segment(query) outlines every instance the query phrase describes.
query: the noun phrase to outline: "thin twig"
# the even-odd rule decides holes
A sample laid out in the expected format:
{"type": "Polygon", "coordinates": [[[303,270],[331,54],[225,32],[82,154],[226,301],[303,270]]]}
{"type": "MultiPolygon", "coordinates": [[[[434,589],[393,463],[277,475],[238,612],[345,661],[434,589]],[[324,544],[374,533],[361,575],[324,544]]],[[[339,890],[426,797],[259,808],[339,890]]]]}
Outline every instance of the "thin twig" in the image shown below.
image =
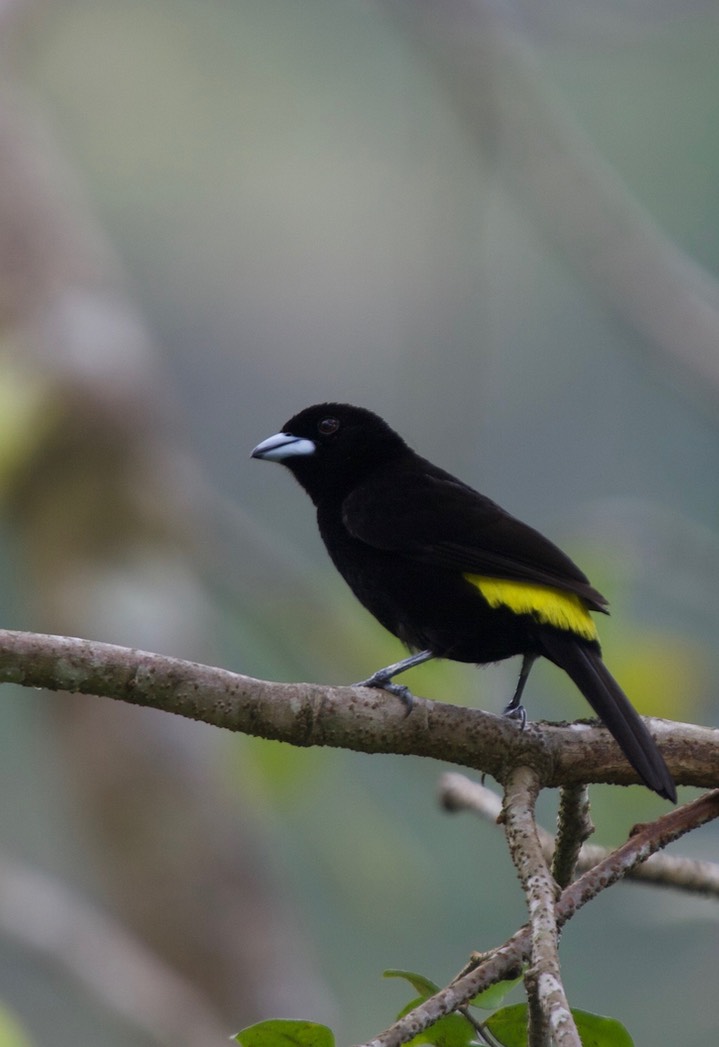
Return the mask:
{"type": "Polygon", "coordinates": [[[552,864],[552,874],[557,884],[563,889],[573,878],[582,847],[594,830],[590,815],[590,807],[588,791],[586,785],[579,784],[563,787],[560,792],[560,801],[557,820],[558,828],[552,864]]]}
{"type": "Polygon", "coordinates": [[[505,831],[511,856],[518,873],[529,911],[531,935],[531,967],[524,976],[529,1006],[529,1027],[528,1040],[530,1047],[549,1047],[553,1041],[559,1047],[582,1047],[562,982],[558,950],[558,931],[555,907],[557,887],[546,862],[536,829],[535,806],[540,787],[536,773],[521,766],[511,773],[506,784],[503,810],[505,831]]]}
{"type": "Polygon", "coordinates": [[[476,1034],[480,1038],[478,1042],[484,1044],[488,1047],[501,1047],[491,1033],[486,1027],[486,1022],[479,1021],[472,1013],[468,1006],[458,1007],[458,1012],[465,1018],[474,1029],[476,1034]]]}
{"type": "MultiPolygon", "coordinates": [[[[693,859],[662,854],[654,854],[643,863],[627,873],[625,879],[719,898],[719,864],[693,859]]],[[[441,777],[439,789],[441,801],[445,809],[453,811],[468,810],[495,824],[501,812],[501,800],[492,790],[456,772],[449,772],[441,777]]],[[[612,853],[610,848],[586,844],[580,850],[577,862],[577,871],[582,873],[596,866],[612,853]]],[[[546,860],[551,860],[555,850],[555,837],[539,826],[538,833],[546,860]]]]}
{"type": "MultiPolygon", "coordinates": [[[[655,854],[628,874],[627,879],[662,887],[679,889],[692,893],[719,898],[719,864],[678,856],[655,854]]],[[[610,849],[596,845],[587,845],[583,848],[578,868],[585,871],[597,865],[611,853],[610,849]]]]}
{"type": "MultiPolygon", "coordinates": [[[[651,854],[690,831],[719,817],[719,790],[704,795],[643,827],[618,849],[567,887],[562,893],[556,905],[557,924],[560,928],[591,900],[620,879],[651,854]]],[[[398,1047],[431,1026],[441,1018],[469,1002],[473,996],[515,972],[530,956],[531,930],[525,925],[501,946],[491,952],[483,962],[425,1001],[363,1047],[398,1047]]]]}

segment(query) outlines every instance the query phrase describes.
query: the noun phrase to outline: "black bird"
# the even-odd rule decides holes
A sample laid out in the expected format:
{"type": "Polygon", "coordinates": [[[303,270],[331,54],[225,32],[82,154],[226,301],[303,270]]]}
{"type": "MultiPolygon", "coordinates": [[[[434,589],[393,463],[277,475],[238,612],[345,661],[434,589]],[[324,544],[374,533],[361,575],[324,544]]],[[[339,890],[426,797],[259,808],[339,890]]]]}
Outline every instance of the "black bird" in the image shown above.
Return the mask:
{"type": "Polygon", "coordinates": [[[538,532],[510,515],[487,497],[415,453],[387,423],[368,410],[344,404],[324,403],[303,410],[253,450],[252,457],[279,462],[288,467],[316,505],[319,529],[332,561],[361,603],[415,654],[374,673],[363,685],[384,688],[398,695],[411,707],[411,693],[391,678],[434,657],[484,664],[522,655],[522,666],[515,694],[504,712],[525,721],[521,695],[533,662],[542,655],[567,672],[612,735],[644,783],[661,796],[676,802],[676,787],[655,741],[602,660],[596,627],[589,611],[606,612],[607,601],[568,556],[538,532]]]}

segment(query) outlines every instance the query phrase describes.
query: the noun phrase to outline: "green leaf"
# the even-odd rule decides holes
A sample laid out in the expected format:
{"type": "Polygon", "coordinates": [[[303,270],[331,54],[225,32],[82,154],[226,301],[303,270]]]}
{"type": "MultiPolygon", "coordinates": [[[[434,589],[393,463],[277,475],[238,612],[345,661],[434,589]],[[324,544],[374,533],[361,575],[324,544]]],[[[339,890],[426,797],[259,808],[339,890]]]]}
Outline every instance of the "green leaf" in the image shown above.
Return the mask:
{"type": "MultiPolygon", "coordinates": [[[[429,1044],[435,1047],[467,1047],[475,1040],[475,1028],[465,1017],[457,1013],[453,1013],[440,1019],[428,1029],[419,1034],[408,1042],[407,1047],[418,1047],[422,1045],[429,1044]]],[[[397,1016],[398,1020],[423,1002],[427,997],[417,997],[407,1005],[397,1016]]]]}
{"type": "MultiPolygon", "coordinates": [[[[499,982],[476,995],[470,1002],[472,1006],[477,1006],[486,1010],[493,1010],[497,1008],[512,989],[522,981],[522,975],[518,978],[499,982]]],[[[409,982],[420,996],[425,999],[439,991],[439,987],[429,979],[417,973],[403,970],[391,969],[383,972],[383,978],[403,978],[409,982]]]]}
{"type": "Polygon", "coordinates": [[[522,975],[517,978],[505,980],[496,983],[478,994],[470,1001],[472,1006],[476,1006],[486,1010],[494,1010],[500,1005],[511,990],[523,980],[522,975]]]}
{"type": "Polygon", "coordinates": [[[624,1025],[614,1018],[598,1015],[588,1012],[572,1009],[572,1014],[574,1018],[584,1047],[634,1047],[634,1042],[624,1025]]]}
{"type": "MultiPolygon", "coordinates": [[[[571,1009],[583,1047],[634,1047],[634,1042],[624,1026],[618,1020],[583,1011],[571,1009]]],[[[503,1047],[527,1047],[527,1004],[519,1004],[499,1010],[487,1020],[486,1026],[503,1047]]]]}
{"type": "Polygon", "coordinates": [[[335,1042],[333,1032],[327,1027],[313,1022],[275,1019],[258,1023],[238,1032],[233,1038],[241,1047],[334,1047],[335,1042]]]}
{"type": "Polygon", "coordinates": [[[429,1044],[435,1047],[467,1047],[475,1041],[475,1029],[464,1017],[458,1014],[450,1014],[441,1019],[428,1029],[408,1042],[413,1047],[418,1047],[422,1044],[429,1044]]]}
{"type": "Polygon", "coordinates": [[[486,1024],[488,1029],[503,1047],[527,1047],[527,1004],[518,1004],[503,1008],[487,1019],[486,1024]]]}
{"type": "Polygon", "coordinates": [[[383,977],[388,978],[403,978],[410,983],[423,1000],[433,995],[439,991],[439,987],[433,982],[424,976],[413,972],[395,969],[390,969],[383,972],[383,977]]]}

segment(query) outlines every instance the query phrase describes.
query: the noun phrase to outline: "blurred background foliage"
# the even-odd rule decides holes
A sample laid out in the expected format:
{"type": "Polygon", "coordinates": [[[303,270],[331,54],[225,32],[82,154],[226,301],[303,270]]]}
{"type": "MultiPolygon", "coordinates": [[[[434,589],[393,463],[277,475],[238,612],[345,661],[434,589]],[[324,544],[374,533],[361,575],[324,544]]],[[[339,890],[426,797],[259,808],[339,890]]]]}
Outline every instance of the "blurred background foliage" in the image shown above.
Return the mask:
{"type": "MultiPolygon", "coordinates": [[[[607,660],[642,712],[716,723],[719,455],[717,420],[719,217],[717,5],[694,0],[510,2],[466,7],[473,14],[445,34],[454,4],[436,5],[437,19],[413,20],[411,2],[343,0],[62,0],[0,4],[4,88],[0,97],[0,592],[5,626],[77,634],[213,662],[265,678],[349,682],[396,658],[399,646],[359,609],[325,560],[308,502],[286,474],[248,461],[249,450],[301,407],[326,398],[356,402],[384,414],[416,447],[556,538],[612,600],[613,618],[601,624],[607,660]],[[598,203],[608,176],[632,226],[663,229],[653,254],[673,272],[710,336],[703,358],[658,319],[674,302],[639,265],[620,275],[604,261],[618,233],[598,203]],[[529,124],[549,153],[566,149],[584,164],[578,216],[563,223],[552,179],[512,129],[513,99],[529,98],[529,124]],[[633,296],[646,286],[657,310],[635,323],[633,296]],[[482,80],[479,92],[451,72],[457,54],[482,80]]],[[[231,736],[147,711],[6,688],[0,712],[0,826],[3,854],[52,883],[123,926],[184,981],[171,990],[148,974],[142,991],[115,966],[111,928],[82,944],[82,916],[59,896],[13,895],[0,869],[0,995],[34,1044],[206,1044],[265,1016],[301,1016],[333,1024],[343,1042],[369,1037],[405,1002],[397,985],[380,981],[383,967],[418,969],[440,982],[458,970],[470,950],[497,945],[524,920],[523,903],[499,832],[439,813],[434,794],[440,768],[421,761],[304,750],[231,736]]],[[[563,963],[572,1004],[620,1017],[639,1042],[704,1046],[718,1038],[719,1012],[705,1001],[716,959],[717,921],[708,903],[630,885],[605,895],[564,932],[563,963]]],[[[498,710],[512,691],[516,667],[428,666],[412,675],[416,692],[498,710]]],[[[664,809],[646,790],[593,789],[598,838],[607,844],[664,809]]],[[[587,710],[551,666],[533,673],[529,710],[537,719],[587,716],[587,710]]],[[[705,830],[681,849],[702,858],[716,854],[717,831],[705,830]]]]}

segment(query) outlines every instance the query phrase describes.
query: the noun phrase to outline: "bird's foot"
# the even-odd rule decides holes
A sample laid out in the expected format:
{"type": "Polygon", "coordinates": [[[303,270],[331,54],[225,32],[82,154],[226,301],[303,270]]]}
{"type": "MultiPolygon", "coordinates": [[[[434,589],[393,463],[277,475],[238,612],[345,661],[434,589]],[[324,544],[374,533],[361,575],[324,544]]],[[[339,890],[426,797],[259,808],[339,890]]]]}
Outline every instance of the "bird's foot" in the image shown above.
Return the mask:
{"type": "Polygon", "coordinates": [[[385,690],[397,697],[405,706],[407,716],[411,712],[415,702],[415,698],[407,686],[391,682],[391,678],[380,671],[364,681],[357,682],[354,686],[359,686],[376,688],[385,690]]]}
{"type": "Polygon", "coordinates": [[[527,716],[526,711],[523,705],[510,702],[503,711],[503,716],[512,720],[518,720],[520,723],[520,729],[524,730],[527,720],[527,716]]]}

